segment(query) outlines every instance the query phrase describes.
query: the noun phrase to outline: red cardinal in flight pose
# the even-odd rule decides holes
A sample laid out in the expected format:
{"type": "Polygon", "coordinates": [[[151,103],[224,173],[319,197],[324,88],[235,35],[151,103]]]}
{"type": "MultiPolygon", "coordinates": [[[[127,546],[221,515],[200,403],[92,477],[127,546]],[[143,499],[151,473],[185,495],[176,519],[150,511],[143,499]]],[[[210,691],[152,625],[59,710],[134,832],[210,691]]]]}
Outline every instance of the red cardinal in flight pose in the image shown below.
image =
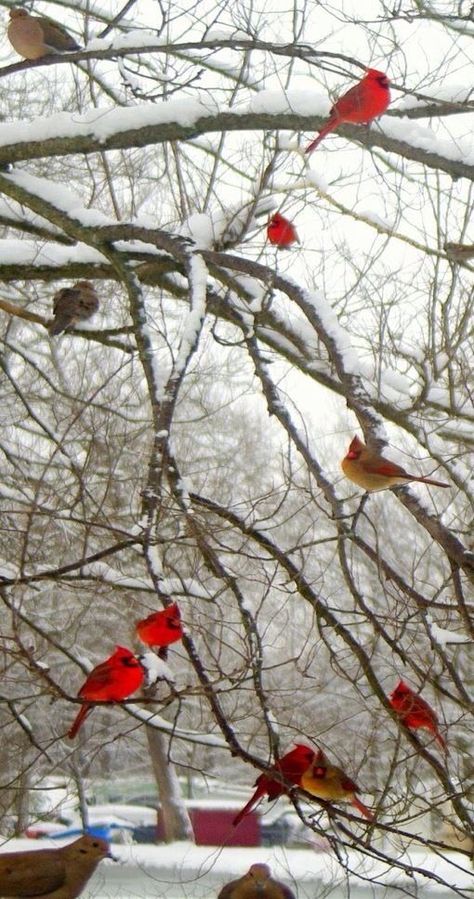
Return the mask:
{"type": "MultiPolygon", "coordinates": [[[[143,683],[145,672],[139,661],[129,649],[118,646],[112,656],[91,671],[78,693],[79,698],[93,702],[102,701],[121,701],[127,698],[137,690],[143,683]]],[[[86,701],[81,707],[67,735],[71,739],[75,737],[86,717],[92,708],[86,701]]]]}
{"type": "Polygon", "coordinates": [[[269,221],[267,227],[267,236],[270,243],[278,247],[283,248],[288,247],[295,242],[299,242],[298,236],[294,225],[280,213],[275,213],[269,221]]]}
{"type": "Polygon", "coordinates": [[[335,130],[344,123],[367,124],[373,119],[383,114],[387,108],[390,102],[389,80],[385,74],[377,70],[369,68],[363,78],[338,99],[330,111],[330,117],[317,136],[308,146],[304,152],[309,153],[314,150],[327,134],[335,130]]]}
{"type": "Polygon", "coordinates": [[[273,778],[275,774],[295,786],[300,785],[302,775],[311,765],[315,757],[314,749],[302,744],[297,744],[294,749],[284,755],[265,773],[260,774],[255,782],[256,790],[251,798],[233,820],[232,825],[236,826],[249,811],[256,805],[260,798],[266,795],[270,801],[288,792],[288,787],[278,779],[273,778]]]}
{"type": "Polygon", "coordinates": [[[426,477],[417,476],[410,474],[397,464],[387,459],[382,455],[374,450],[369,449],[356,435],[351,442],[347,453],[341,463],[341,467],[346,477],[368,492],[381,490],[414,482],[421,482],[440,487],[449,487],[449,484],[426,477]]]}
{"type": "Polygon", "coordinates": [[[374,820],[374,815],[357,797],[358,787],[345,773],[342,769],[329,763],[324,753],[318,749],[309,768],[303,773],[300,783],[301,788],[318,798],[328,801],[348,801],[364,816],[369,820],[374,820]]]}
{"type": "Polygon", "coordinates": [[[421,728],[429,730],[434,736],[446,754],[447,748],[446,742],[439,730],[439,725],[437,716],[431,706],[414,691],[402,680],[400,681],[389,697],[389,701],[391,706],[397,713],[402,724],[407,728],[411,730],[415,730],[421,728]]]}
{"type": "Polygon", "coordinates": [[[136,632],[142,642],[151,647],[154,646],[164,647],[181,639],[183,634],[180,611],[177,603],[173,603],[164,609],[154,613],[136,623],[136,632]]]}

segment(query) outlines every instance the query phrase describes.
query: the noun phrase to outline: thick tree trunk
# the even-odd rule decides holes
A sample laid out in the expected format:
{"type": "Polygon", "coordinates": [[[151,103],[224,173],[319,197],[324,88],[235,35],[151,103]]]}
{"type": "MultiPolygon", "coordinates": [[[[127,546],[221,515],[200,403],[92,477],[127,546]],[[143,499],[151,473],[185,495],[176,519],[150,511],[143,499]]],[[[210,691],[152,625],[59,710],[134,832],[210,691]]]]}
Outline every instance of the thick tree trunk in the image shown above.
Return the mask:
{"type": "Polygon", "coordinates": [[[181,841],[186,840],[194,842],[194,835],[190,818],[184,804],[180,786],[174,765],[169,762],[167,756],[167,738],[158,731],[148,726],[146,731],[152,766],[158,789],[161,809],[161,818],[163,826],[165,842],[181,841]]]}

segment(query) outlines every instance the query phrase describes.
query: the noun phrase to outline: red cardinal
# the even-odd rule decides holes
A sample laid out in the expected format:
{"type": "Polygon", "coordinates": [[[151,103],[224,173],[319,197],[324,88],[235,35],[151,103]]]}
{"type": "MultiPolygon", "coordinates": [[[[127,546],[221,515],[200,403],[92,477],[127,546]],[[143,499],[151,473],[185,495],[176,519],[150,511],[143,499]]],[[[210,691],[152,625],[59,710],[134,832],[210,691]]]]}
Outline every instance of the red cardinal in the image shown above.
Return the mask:
{"type": "Polygon", "coordinates": [[[389,697],[390,706],[397,712],[402,724],[409,729],[415,730],[421,728],[429,730],[436,738],[445,753],[447,750],[447,745],[439,730],[437,715],[428,703],[423,699],[402,680],[400,681],[389,697]]]}
{"type": "Polygon", "coordinates": [[[374,450],[370,450],[356,435],[351,442],[347,453],[341,463],[341,467],[346,477],[369,492],[381,490],[417,481],[440,487],[450,487],[448,484],[426,477],[420,477],[407,473],[402,467],[386,458],[374,450]]]}
{"type": "Polygon", "coordinates": [[[327,134],[337,129],[343,123],[367,124],[373,119],[384,113],[390,102],[389,80],[385,74],[377,70],[369,68],[363,78],[338,99],[330,111],[330,117],[317,136],[308,146],[304,152],[309,153],[318,146],[318,145],[327,134]]]}
{"type": "MultiPolygon", "coordinates": [[[[132,652],[126,648],[118,646],[112,656],[91,671],[78,693],[79,698],[93,702],[100,701],[120,701],[127,698],[140,687],[144,679],[144,669],[132,652]]],[[[91,709],[89,703],[83,703],[67,735],[70,739],[74,738],[91,709]]]]}
{"type": "Polygon", "coordinates": [[[291,222],[279,213],[275,213],[267,224],[267,236],[270,243],[281,248],[288,247],[295,242],[299,242],[298,236],[295,228],[291,222]]]}
{"type": "Polygon", "coordinates": [[[267,773],[261,773],[255,782],[256,790],[251,798],[234,819],[232,823],[235,827],[242,819],[257,803],[260,798],[267,794],[269,802],[288,792],[288,787],[279,780],[275,780],[272,774],[280,775],[283,779],[296,786],[300,785],[302,775],[312,764],[315,754],[311,748],[302,744],[297,744],[294,749],[287,753],[268,769],[267,773]]]}
{"type": "Polygon", "coordinates": [[[358,786],[349,778],[341,768],[329,764],[323,752],[318,750],[309,769],[303,773],[300,783],[301,788],[318,798],[328,801],[349,801],[363,815],[369,820],[374,820],[374,815],[358,798],[356,794],[359,790],[358,786]]]}
{"type": "Polygon", "coordinates": [[[177,603],[173,603],[164,609],[150,615],[146,618],[136,623],[136,631],[142,642],[149,646],[158,646],[163,647],[168,645],[181,639],[183,635],[183,629],[181,623],[180,611],[177,603]]]}

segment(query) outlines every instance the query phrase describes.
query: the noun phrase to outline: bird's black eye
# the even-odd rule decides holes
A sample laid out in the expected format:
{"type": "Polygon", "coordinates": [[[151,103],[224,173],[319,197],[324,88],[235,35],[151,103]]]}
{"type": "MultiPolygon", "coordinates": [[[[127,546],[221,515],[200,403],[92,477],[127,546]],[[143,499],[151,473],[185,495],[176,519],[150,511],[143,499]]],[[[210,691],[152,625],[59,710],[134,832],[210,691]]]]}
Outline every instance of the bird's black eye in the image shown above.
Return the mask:
{"type": "Polygon", "coordinates": [[[80,849],[80,853],[83,854],[87,854],[87,850],[85,849],[80,849]]]}
{"type": "Polygon", "coordinates": [[[92,845],[95,848],[99,848],[99,843],[97,842],[93,842],[92,845]]]}

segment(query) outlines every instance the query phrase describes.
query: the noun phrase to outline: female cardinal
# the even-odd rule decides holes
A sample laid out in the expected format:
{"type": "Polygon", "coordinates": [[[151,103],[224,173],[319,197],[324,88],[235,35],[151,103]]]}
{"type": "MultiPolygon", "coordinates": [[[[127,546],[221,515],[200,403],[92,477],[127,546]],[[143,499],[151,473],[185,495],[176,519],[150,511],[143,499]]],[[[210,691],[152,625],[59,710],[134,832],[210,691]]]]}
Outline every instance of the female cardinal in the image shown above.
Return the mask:
{"type": "MultiPolygon", "coordinates": [[[[144,670],[138,659],[126,648],[118,646],[112,656],[91,671],[78,693],[79,698],[93,702],[100,701],[120,701],[130,696],[142,685],[144,678],[144,670]]],[[[74,738],[92,708],[86,701],[81,707],[67,735],[70,739],[74,738]]]]}
{"type": "Polygon", "coordinates": [[[429,730],[435,737],[441,746],[444,752],[447,752],[447,745],[439,730],[437,715],[428,703],[423,699],[402,680],[400,681],[389,697],[389,701],[391,706],[397,713],[402,724],[409,729],[415,730],[421,728],[429,730]]]}
{"type": "Polygon", "coordinates": [[[385,74],[374,69],[368,68],[365,75],[361,80],[338,99],[330,111],[330,117],[317,136],[308,146],[304,152],[309,153],[318,146],[318,145],[327,134],[337,129],[341,124],[348,123],[365,124],[384,113],[390,102],[389,80],[385,74]]]}
{"type": "Polygon", "coordinates": [[[347,453],[341,463],[341,467],[346,477],[369,492],[381,490],[396,486],[418,481],[440,487],[449,487],[448,484],[426,477],[421,477],[409,474],[399,465],[387,459],[382,455],[374,450],[370,450],[356,435],[351,442],[347,453]]]}
{"type": "Polygon", "coordinates": [[[309,768],[303,773],[300,783],[301,788],[318,798],[328,801],[348,801],[369,820],[374,820],[374,814],[357,798],[356,794],[359,790],[358,786],[346,775],[342,769],[330,764],[322,751],[318,750],[314,755],[313,761],[309,768]]]}
{"type": "Polygon", "coordinates": [[[292,223],[279,213],[275,213],[267,224],[267,237],[272,244],[282,248],[288,247],[295,242],[299,242],[296,230],[292,223]]]}
{"type": "Polygon", "coordinates": [[[151,647],[156,646],[164,647],[181,639],[183,635],[183,629],[181,623],[180,611],[177,603],[173,603],[162,610],[152,614],[136,623],[136,632],[142,642],[151,647]]]}
{"type": "Polygon", "coordinates": [[[255,782],[256,790],[251,798],[234,819],[232,823],[235,827],[242,819],[257,803],[262,796],[267,795],[270,801],[288,792],[288,787],[283,783],[283,779],[296,786],[300,785],[302,774],[310,767],[315,756],[314,751],[308,746],[298,743],[295,748],[276,761],[274,765],[269,768],[267,772],[260,775],[255,782]],[[275,774],[282,779],[273,779],[275,774]]]}

